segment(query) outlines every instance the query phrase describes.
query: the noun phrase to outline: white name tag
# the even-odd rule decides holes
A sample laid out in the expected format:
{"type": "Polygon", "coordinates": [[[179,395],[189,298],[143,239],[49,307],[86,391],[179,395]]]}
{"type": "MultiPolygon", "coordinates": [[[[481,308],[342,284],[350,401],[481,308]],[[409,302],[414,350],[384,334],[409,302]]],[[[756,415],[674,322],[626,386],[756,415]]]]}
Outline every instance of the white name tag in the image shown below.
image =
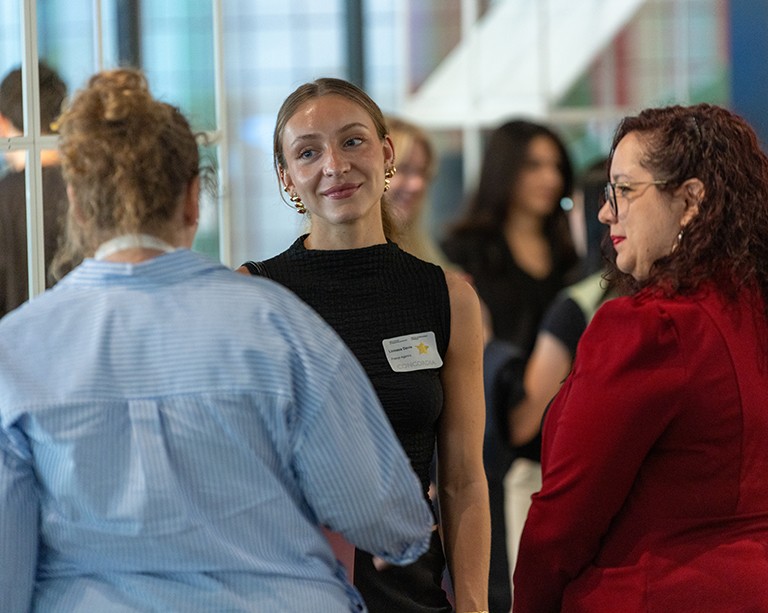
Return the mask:
{"type": "Polygon", "coordinates": [[[407,372],[425,369],[432,369],[441,367],[443,362],[437,350],[436,338],[433,331],[407,335],[383,340],[383,347],[390,366],[394,372],[407,372]]]}

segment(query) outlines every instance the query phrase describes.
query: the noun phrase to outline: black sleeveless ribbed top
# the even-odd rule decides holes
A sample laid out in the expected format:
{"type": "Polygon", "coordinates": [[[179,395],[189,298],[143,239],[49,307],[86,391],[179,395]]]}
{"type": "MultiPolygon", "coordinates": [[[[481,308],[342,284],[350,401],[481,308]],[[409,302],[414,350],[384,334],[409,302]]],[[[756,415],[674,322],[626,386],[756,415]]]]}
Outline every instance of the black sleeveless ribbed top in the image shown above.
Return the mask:
{"type": "MultiPolygon", "coordinates": [[[[367,373],[390,421],[421,482],[426,497],[430,479],[429,470],[435,443],[436,423],[443,407],[443,392],[438,368],[395,372],[386,356],[383,341],[434,332],[439,355],[444,359],[449,340],[450,322],[449,294],[442,268],[413,257],[391,242],[364,248],[345,250],[307,250],[303,245],[306,235],[301,237],[285,252],[261,263],[262,273],[290,289],[320,314],[349,346],[367,373]]],[[[394,343],[388,343],[391,357],[394,343]]]]}

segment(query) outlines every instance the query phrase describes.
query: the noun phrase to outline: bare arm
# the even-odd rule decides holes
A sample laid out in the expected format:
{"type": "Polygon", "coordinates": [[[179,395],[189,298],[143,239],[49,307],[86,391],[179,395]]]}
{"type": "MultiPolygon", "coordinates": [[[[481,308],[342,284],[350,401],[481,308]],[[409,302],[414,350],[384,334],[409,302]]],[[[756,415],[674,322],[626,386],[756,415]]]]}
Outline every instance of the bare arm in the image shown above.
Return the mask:
{"type": "Polygon", "coordinates": [[[524,380],[525,398],[509,411],[510,442],[514,446],[520,446],[529,442],[538,434],[545,409],[558,390],[571,369],[572,361],[571,355],[566,346],[549,332],[541,331],[538,335],[534,349],[526,366],[524,380]]]}
{"type": "Polygon", "coordinates": [[[438,429],[438,491],[445,551],[455,593],[457,613],[485,610],[489,607],[487,598],[490,551],[490,520],[487,483],[482,456],[485,414],[482,363],[483,342],[479,302],[474,291],[460,275],[446,273],[451,309],[451,335],[441,375],[445,396],[445,402],[438,429]]]}

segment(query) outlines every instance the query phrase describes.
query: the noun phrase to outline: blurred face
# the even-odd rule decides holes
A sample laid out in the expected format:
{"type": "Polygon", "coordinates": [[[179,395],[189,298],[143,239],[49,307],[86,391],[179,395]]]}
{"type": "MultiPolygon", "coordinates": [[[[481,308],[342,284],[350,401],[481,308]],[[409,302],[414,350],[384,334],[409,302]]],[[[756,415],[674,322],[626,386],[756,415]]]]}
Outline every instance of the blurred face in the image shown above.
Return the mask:
{"type": "Polygon", "coordinates": [[[283,134],[283,152],[286,164],[281,173],[283,181],[290,193],[297,193],[312,216],[313,231],[327,227],[369,223],[381,225],[380,201],[383,194],[385,170],[392,165],[393,150],[390,138],[380,139],[372,119],[362,107],[339,95],[329,94],[308,101],[299,107],[286,124],[283,134]]]}
{"type": "Polygon", "coordinates": [[[408,227],[419,218],[429,182],[429,160],[427,150],[420,141],[414,141],[406,158],[398,157],[396,174],[392,178],[388,196],[393,219],[399,227],[408,227]]]}
{"type": "Polygon", "coordinates": [[[654,261],[671,253],[677,243],[677,237],[688,217],[684,198],[678,193],[670,195],[660,191],[661,185],[652,183],[658,179],[640,164],[643,152],[641,141],[636,132],[630,132],[617,145],[610,168],[610,178],[614,185],[616,197],[617,214],[613,213],[607,201],[598,212],[600,221],[609,226],[611,240],[617,254],[616,264],[619,269],[640,281],[647,279],[654,261]]]}
{"type": "MultiPolygon", "coordinates": [[[[24,168],[26,161],[26,156],[24,150],[18,150],[14,151],[10,150],[3,153],[6,164],[15,170],[20,170],[24,168]]],[[[20,131],[16,128],[10,120],[0,113],[0,138],[7,138],[22,135],[20,131]]]]}
{"type": "Polygon", "coordinates": [[[560,167],[561,160],[559,148],[548,136],[537,136],[530,141],[526,161],[520,173],[519,179],[514,187],[513,200],[516,207],[524,212],[543,217],[550,215],[559,204],[559,200],[564,186],[563,176],[560,167]]]}

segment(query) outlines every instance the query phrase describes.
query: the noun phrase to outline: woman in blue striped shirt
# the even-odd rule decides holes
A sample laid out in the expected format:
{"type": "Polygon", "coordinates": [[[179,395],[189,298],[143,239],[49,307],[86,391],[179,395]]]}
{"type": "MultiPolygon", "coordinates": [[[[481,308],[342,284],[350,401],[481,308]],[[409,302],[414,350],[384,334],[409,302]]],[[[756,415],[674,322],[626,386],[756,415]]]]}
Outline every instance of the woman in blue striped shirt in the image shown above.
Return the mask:
{"type": "Polygon", "coordinates": [[[198,217],[199,153],[189,125],[177,109],[152,98],[142,74],[121,69],[95,75],[62,117],[60,147],[70,198],[70,237],[86,259],[50,290],[0,321],[0,591],[3,611],[247,611],[334,612],[366,610],[358,593],[348,582],[320,528],[325,525],[392,564],[407,564],[428,548],[432,519],[419,485],[361,367],[333,331],[318,316],[285,289],[270,281],[249,279],[190,251],[198,217]]]}

